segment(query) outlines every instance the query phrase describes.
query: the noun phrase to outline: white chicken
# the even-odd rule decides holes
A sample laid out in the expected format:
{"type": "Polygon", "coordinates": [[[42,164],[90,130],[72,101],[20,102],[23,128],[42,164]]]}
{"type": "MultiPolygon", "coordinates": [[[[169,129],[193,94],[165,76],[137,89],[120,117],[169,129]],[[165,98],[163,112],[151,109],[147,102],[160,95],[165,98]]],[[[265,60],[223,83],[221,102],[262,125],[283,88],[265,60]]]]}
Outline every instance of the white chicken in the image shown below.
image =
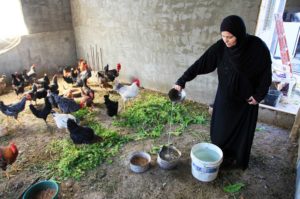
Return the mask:
{"type": "Polygon", "coordinates": [[[133,79],[132,84],[130,85],[123,85],[118,82],[118,80],[116,80],[116,84],[114,90],[116,90],[121,96],[124,103],[124,108],[125,110],[125,105],[127,100],[135,98],[138,95],[139,91],[140,83],[139,79],[133,79]]]}
{"type": "Polygon", "coordinates": [[[56,124],[59,129],[67,129],[67,123],[68,119],[71,119],[75,121],[76,122],[77,122],[76,118],[73,115],[69,114],[65,114],[57,113],[53,111],[51,113],[56,124]]]}
{"type": "Polygon", "coordinates": [[[36,67],[35,69],[36,65],[34,63],[30,68],[29,72],[27,72],[27,76],[30,78],[35,78],[36,76],[36,67]]]}

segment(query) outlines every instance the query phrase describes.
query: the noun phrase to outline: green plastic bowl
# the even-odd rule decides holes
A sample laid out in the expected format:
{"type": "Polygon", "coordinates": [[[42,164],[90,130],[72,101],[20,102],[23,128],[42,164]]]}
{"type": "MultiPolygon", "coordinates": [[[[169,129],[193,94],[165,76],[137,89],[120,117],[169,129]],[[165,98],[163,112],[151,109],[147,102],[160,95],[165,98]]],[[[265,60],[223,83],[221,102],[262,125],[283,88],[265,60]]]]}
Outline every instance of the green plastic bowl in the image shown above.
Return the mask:
{"type": "Polygon", "coordinates": [[[50,189],[54,189],[55,190],[55,194],[53,195],[52,199],[57,199],[58,197],[59,187],[57,183],[55,181],[51,180],[46,180],[37,183],[31,186],[24,194],[22,198],[23,199],[30,199],[34,198],[37,194],[44,190],[50,189]]]}

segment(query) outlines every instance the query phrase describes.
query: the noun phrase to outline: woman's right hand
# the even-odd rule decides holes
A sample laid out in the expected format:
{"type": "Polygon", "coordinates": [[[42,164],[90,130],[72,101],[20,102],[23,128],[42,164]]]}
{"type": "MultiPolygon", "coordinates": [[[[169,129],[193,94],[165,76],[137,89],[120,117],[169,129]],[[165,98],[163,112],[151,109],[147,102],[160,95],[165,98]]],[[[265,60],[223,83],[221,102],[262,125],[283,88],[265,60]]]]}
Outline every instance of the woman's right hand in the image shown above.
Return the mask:
{"type": "Polygon", "coordinates": [[[183,90],[181,89],[183,88],[179,85],[174,85],[174,88],[179,91],[183,90]]]}

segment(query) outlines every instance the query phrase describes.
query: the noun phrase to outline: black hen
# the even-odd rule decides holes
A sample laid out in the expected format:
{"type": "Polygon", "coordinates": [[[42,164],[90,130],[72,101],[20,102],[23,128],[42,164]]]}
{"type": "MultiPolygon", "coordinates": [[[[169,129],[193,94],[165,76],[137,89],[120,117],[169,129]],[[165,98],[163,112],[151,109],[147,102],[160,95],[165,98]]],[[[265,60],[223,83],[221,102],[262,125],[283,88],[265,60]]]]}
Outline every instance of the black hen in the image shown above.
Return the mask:
{"type": "Polygon", "coordinates": [[[44,120],[47,126],[47,121],[46,121],[48,116],[50,113],[52,109],[52,107],[49,101],[48,97],[47,97],[45,98],[44,99],[45,103],[43,108],[41,109],[36,109],[31,103],[29,106],[30,109],[33,114],[34,115],[38,118],[40,118],[44,120]]]}
{"type": "Polygon", "coordinates": [[[76,103],[74,99],[65,98],[61,96],[60,96],[52,93],[51,92],[49,96],[52,96],[54,100],[54,101],[58,106],[59,108],[62,112],[67,114],[70,113],[74,112],[80,109],[81,108],[79,104],[76,103]]]}
{"type": "Polygon", "coordinates": [[[7,105],[4,104],[3,101],[0,101],[0,109],[2,113],[8,116],[11,116],[15,118],[16,119],[18,118],[18,114],[25,109],[26,102],[27,98],[27,96],[24,96],[18,103],[7,105]]]}
{"type": "Polygon", "coordinates": [[[24,90],[25,84],[24,80],[20,75],[16,74],[11,74],[12,78],[12,86],[17,96],[22,93],[24,93],[24,90]]]}
{"type": "Polygon", "coordinates": [[[109,70],[109,65],[107,64],[104,68],[104,72],[107,77],[110,81],[114,81],[116,77],[120,76],[119,75],[119,71],[121,70],[121,64],[117,64],[117,69],[115,69],[109,70]]]}
{"type": "Polygon", "coordinates": [[[77,78],[78,74],[79,74],[77,69],[71,68],[69,72],[66,67],[64,70],[63,68],[63,78],[66,83],[72,84],[76,82],[77,80],[77,78]]]}
{"type": "Polygon", "coordinates": [[[36,83],[32,84],[32,89],[33,90],[29,91],[32,98],[32,100],[36,101],[36,99],[41,99],[47,97],[48,92],[47,91],[49,88],[47,84],[43,84],[43,87],[38,89],[37,88],[36,84],[34,84],[36,83]],[[32,95],[33,93],[33,97],[32,95]]]}
{"type": "Polygon", "coordinates": [[[59,92],[58,88],[59,88],[58,84],[57,75],[54,75],[51,82],[49,86],[49,88],[51,92],[52,93],[59,94],[59,92]]]}
{"type": "Polygon", "coordinates": [[[37,79],[35,83],[42,85],[43,87],[48,86],[49,86],[50,82],[48,75],[45,73],[43,77],[44,78],[37,79]]]}
{"type": "Polygon", "coordinates": [[[115,115],[117,115],[118,111],[118,103],[117,101],[113,101],[109,99],[109,95],[104,95],[104,102],[106,106],[107,110],[107,114],[111,117],[115,115]]]}
{"type": "Polygon", "coordinates": [[[70,119],[68,119],[67,122],[67,127],[70,133],[70,137],[72,140],[74,144],[91,144],[102,140],[102,138],[96,135],[95,136],[94,130],[86,126],[81,126],[77,124],[74,120],[70,119]]]}

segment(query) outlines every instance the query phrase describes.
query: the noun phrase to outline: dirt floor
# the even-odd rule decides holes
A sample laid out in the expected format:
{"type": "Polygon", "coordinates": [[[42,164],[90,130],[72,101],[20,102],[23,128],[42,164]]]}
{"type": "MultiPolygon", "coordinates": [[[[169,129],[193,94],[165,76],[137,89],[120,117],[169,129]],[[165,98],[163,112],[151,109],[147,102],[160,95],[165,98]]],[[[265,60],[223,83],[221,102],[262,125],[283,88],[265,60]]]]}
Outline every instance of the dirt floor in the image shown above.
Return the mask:
{"type": "MultiPolygon", "coordinates": [[[[230,198],[251,199],[294,199],[296,170],[297,144],[290,142],[288,135],[290,131],[258,122],[251,154],[249,168],[245,171],[233,169],[221,169],[216,180],[208,183],[198,181],[191,175],[191,164],[190,151],[193,145],[200,142],[209,141],[209,125],[191,125],[180,136],[172,137],[172,142],[182,153],[178,166],[172,170],[162,170],[156,163],[157,155],[152,155],[151,168],[145,172],[140,174],[134,173],[130,170],[128,158],[130,153],[141,150],[149,151],[152,146],[167,143],[168,136],[165,132],[160,138],[129,142],[121,150],[119,154],[115,156],[112,163],[105,163],[90,171],[78,181],[69,179],[60,183],[60,198],[96,199],[107,198],[150,199],[154,198],[173,199],[226,199],[230,198]],[[244,187],[237,193],[227,193],[222,190],[225,186],[239,182],[244,183],[244,187]]],[[[28,108],[29,101],[27,103],[26,110],[18,115],[20,124],[10,117],[8,124],[4,115],[0,112],[0,127],[7,126],[9,130],[8,134],[0,137],[0,145],[4,146],[13,140],[17,145],[20,153],[15,164],[16,171],[9,167],[8,171],[11,176],[8,180],[3,173],[0,177],[0,198],[18,198],[31,183],[40,176],[38,163],[47,159],[44,154],[45,146],[53,139],[70,137],[67,131],[57,131],[52,117],[48,116],[48,122],[54,130],[50,131],[42,120],[35,118],[28,108]]],[[[116,128],[111,125],[112,119],[106,115],[105,107],[102,98],[98,96],[97,107],[100,111],[99,118],[106,128],[116,128]]],[[[19,99],[12,91],[0,97],[5,104],[15,102],[19,99]]],[[[101,88],[93,87],[100,93],[101,88]]]]}

